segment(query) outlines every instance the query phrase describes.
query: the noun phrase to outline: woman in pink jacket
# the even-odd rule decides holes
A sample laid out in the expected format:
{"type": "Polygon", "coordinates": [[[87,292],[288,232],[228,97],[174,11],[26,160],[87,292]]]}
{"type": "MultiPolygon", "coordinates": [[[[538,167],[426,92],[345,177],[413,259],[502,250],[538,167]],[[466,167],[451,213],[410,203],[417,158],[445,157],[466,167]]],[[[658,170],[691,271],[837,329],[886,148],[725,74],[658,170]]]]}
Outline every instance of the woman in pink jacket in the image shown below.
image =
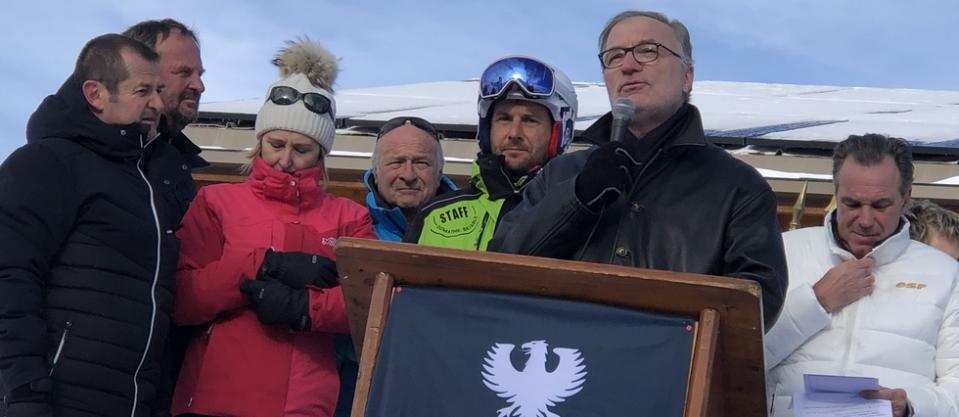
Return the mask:
{"type": "Polygon", "coordinates": [[[335,105],[330,89],[336,73],[336,60],[327,52],[308,40],[288,44],[273,61],[280,67],[282,79],[273,84],[256,120],[256,147],[251,154],[250,175],[245,183],[211,185],[201,189],[188,211],[177,235],[182,241],[173,318],[178,325],[202,326],[203,332],[191,341],[177,384],[172,405],[173,415],[276,417],[333,415],[339,386],[334,359],[334,334],[348,332],[343,294],[338,284],[333,249],[336,240],[342,236],[375,238],[366,209],[352,201],[327,194],[324,190],[327,177],[323,159],[329,154],[335,134],[335,105]]]}

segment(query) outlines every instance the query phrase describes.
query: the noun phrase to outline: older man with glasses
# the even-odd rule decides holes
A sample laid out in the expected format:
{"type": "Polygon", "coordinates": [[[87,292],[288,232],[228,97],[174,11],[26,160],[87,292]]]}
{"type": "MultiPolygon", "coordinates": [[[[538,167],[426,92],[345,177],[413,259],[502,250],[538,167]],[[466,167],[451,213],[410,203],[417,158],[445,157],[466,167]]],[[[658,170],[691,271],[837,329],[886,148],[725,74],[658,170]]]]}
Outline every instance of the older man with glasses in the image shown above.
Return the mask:
{"type": "Polygon", "coordinates": [[[505,217],[491,244],[492,250],[515,253],[657,269],[717,275],[753,280],[761,284],[766,329],[773,324],[782,306],[787,280],[785,259],[776,211],[777,199],[770,187],[754,169],[706,141],[698,108],[688,103],[694,76],[691,41],[686,26],[659,13],[646,11],[626,11],[612,18],[599,36],[599,58],[610,101],[618,108],[623,129],[617,129],[612,111],[595,122],[584,132],[585,139],[601,145],[585,151],[574,153],[551,162],[525,190],[522,203],[505,217]]]}

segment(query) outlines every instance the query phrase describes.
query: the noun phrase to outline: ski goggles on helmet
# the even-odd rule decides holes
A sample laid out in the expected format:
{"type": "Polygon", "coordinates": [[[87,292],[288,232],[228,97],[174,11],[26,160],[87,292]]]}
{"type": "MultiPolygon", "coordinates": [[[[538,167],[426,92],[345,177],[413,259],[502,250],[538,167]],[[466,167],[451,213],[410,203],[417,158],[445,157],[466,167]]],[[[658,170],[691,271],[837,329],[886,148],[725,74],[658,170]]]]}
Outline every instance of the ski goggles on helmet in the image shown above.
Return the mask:
{"type": "Polygon", "coordinates": [[[323,95],[318,93],[301,93],[294,88],[287,86],[278,86],[273,87],[269,95],[269,100],[275,104],[280,105],[291,105],[302,99],[305,107],[312,112],[319,114],[325,114],[330,112],[331,108],[331,103],[330,99],[323,95]]]}
{"type": "Polygon", "coordinates": [[[483,73],[480,79],[480,98],[485,99],[499,97],[512,85],[516,85],[528,98],[544,98],[552,95],[554,88],[554,75],[552,69],[542,62],[527,57],[508,57],[492,63],[483,73]]]}

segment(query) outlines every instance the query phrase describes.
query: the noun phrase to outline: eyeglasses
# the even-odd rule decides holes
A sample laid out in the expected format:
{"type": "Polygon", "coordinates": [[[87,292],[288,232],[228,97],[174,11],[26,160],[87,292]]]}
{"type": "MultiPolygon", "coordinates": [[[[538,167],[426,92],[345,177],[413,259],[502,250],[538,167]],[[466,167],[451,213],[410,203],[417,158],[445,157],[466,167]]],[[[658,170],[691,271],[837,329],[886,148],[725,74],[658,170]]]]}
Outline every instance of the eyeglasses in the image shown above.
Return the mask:
{"type": "Polygon", "coordinates": [[[660,55],[660,49],[663,49],[686,63],[686,59],[671,49],[659,43],[641,43],[629,48],[610,48],[598,54],[599,59],[604,69],[612,69],[621,67],[624,63],[627,52],[631,52],[634,59],[637,63],[644,64],[650,63],[657,60],[660,55]]]}
{"type": "Polygon", "coordinates": [[[294,88],[286,86],[276,86],[270,91],[269,100],[275,104],[280,105],[291,105],[302,99],[306,108],[311,111],[318,114],[325,114],[330,112],[331,108],[331,103],[330,99],[323,95],[318,93],[301,93],[294,88]]]}
{"type": "Polygon", "coordinates": [[[485,99],[498,97],[504,93],[510,85],[517,85],[528,98],[540,98],[552,96],[554,86],[554,78],[552,68],[541,62],[527,57],[508,57],[495,62],[488,67],[484,71],[480,79],[480,98],[485,99]]]}
{"type": "Polygon", "coordinates": [[[382,125],[377,135],[377,141],[391,131],[405,125],[411,125],[428,133],[432,137],[438,141],[440,141],[442,136],[437,130],[434,125],[424,119],[417,117],[397,117],[387,121],[387,122],[382,125]]]}

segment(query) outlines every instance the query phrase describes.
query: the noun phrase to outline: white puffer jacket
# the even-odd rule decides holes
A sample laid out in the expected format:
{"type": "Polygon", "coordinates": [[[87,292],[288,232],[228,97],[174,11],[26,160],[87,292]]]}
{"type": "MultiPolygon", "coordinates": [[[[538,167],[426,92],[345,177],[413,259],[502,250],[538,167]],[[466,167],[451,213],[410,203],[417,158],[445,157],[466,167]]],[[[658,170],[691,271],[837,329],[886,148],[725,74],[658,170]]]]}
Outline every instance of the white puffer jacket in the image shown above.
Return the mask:
{"type": "Polygon", "coordinates": [[[767,394],[773,397],[773,417],[793,416],[788,408],[793,392],[803,391],[803,373],[877,377],[883,387],[905,389],[917,417],[959,416],[959,288],[956,284],[959,263],[944,253],[909,238],[909,224],[904,218],[901,230],[869,252],[876,262],[874,274],[876,281],[873,293],[831,315],[819,304],[812,287],[829,269],[855,257],[837,244],[830,226],[834,211],[826,216],[825,226],[797,230],[783,234],[789,273],[789,287],[784,308],[778,321],[765,336],[765,356],[767,371],[767,394]]]}

